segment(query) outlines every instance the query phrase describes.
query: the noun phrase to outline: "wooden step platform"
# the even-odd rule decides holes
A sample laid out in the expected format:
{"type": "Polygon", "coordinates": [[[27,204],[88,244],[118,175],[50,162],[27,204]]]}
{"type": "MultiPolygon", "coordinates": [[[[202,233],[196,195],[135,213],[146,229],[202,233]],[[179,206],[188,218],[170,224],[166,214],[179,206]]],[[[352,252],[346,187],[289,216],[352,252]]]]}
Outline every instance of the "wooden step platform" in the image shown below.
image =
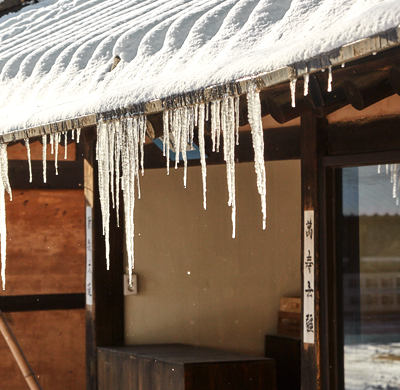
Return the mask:
{"type": "Polygon", "coordinates": [[[270,359],[254,357],[211,349],[179,344],[156,344],[118,347],[98,348],[98,370],[99,390],[226,390],[276,390],[276,382],[275,361],[270,359]]]}

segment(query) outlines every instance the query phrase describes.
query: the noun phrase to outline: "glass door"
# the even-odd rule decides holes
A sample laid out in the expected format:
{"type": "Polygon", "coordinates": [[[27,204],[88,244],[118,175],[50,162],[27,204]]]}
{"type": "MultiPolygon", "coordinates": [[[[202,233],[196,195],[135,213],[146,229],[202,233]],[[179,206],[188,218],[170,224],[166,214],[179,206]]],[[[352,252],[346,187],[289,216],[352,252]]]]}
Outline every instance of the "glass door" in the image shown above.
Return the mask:
{"type": "Polygon", "coordinates": [[[353,167],[336,169],[336,257],[336,289],[338,329],[337,328],[338,358],[344,390],[400,390],[400,221],[399,190],[400,165],[390,164],[353,167]]]}

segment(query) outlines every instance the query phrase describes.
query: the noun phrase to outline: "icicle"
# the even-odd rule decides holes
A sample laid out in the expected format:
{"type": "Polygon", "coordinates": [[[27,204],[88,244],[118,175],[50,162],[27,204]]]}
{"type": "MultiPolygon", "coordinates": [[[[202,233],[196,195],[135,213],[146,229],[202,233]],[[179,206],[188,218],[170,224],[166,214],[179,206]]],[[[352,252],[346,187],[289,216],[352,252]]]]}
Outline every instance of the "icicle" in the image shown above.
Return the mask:
{"type": "Polygon", "coordinates": [[[71,139],[74,140],[75,139],[74,134],[75,134],[75,130],[73,128],[71,131],[71,139]]]}
{"type": "Polygon", "coordinates": [[[309,91],[309,75],[307,72],[304,76],[304,96],[307,96],[309,91]]]}
{"type": "Polygon", "coordinates": [[[188,143],[189,123],[189,110],[187,107],[183,107],[183,109],[181,109],[181,128],[182,126],[181,133],[181,148],[182,156],[184,163],[184,176],[183,178],[184,188],[186,188],[187,180],[187,147],[188,143]]]}
{"type": "Polygon", "coordinates": [[[397,199],[397,189],[398,171],[398,165],[396,164],[392,164],[392,173],[393,193],[393,198],[397,199]]]}
{"type": "Polygon", "coordinates": [[[237,96],[233,99],[235,99],[235,118],[236,136],[236,145],[239,145],[239,124],[240,108],[239,106],[240,100],[239,96],[237,96]]]}
{"type": "Polygon", "coordinates": [[[115,205],[117,220],[117,228],[120,224],[119,213],[119,201],[120,197],[119,193],[120,185],[120,166],[121,144],[121,133],[124,129],[125,124],[127,119],[121,119],[117,124],[115,128],[115,140],[114,145],[115,143],[114,154],[115,160],[114,164],[115,170],[115,205]]]}
{"type": "Polygon", "coordinates": [[[252,91],[247,94],[248,106],[248,117],[251,128],[252,137],[254,153],[255,169],[257,180],[257,186],[261,199],[263,222],[263,229],[266,230],[266,177],[264,157],[264,141],[263,128],[261,114],[261,105],[259,93],[258,91],[252,91]]]}
{"type": "Polygon", "coordinates": [[[29,170],[29,182],[32,183],[32,175],[31,158],[30,147],[29,143],[29,139],[27,138],[23,141],[25,141],[25,145],[27,153],[28,162],[29,170]]]}
{"type": "Polygon", "coordinates": [[[389,164],[386,164],[386,174],[390,173],[389,172],[389,164]]]}
{"type": "Polygon", "coordinates": [[[76,129],[77,137],[77,143],[81,143],[80,142],[81,128],[77,128],[79,129],[76,129]]]}
{"type": "Polygon", "coordinates": [[[1,271],[2,287],[5,291],[5,285],[6,279],[5,275],[6,265],[6,245],[7,241],[6,236],[7,232],[6,225],[6,218],[5,195],[5,190],[10,196],[10,200],[12,200],[12,195],[11,188],[9,183],[8,174],[7,144],[0,144],[0,167],[1,171],[0,188],[0,231],[1,253],[1,271]]]}
{"type": "Polygon", "coordinates": [[[60,141],[61,136],[60,133],[55,133],[54,136],[54,142],[55,160],[55,174],[58,175],[58,149],[60,141]]]}
{"type": "Polygon", "coordinates": [[[180,108],[181,109],[174,110],[173,129],[173,133],[175,145],[175,169],[179,168],[178,167],[178,163],[180,158],[180,151],[181,131],[182,131],[181,124],[181,113],[182,109],[180,108]]]}
{"type": "Polygon", "coordinates": [[[211,135],[212,147],[212,151],[215,152],[216,150],[216,115],[217,117],[216,110],[216,102],[214,101],[212,102],[211,103],[211,110],[210,108],[211,114],[211,135]]]}
{"type": "Polygon", "coordinates": [[[100,121],[97,126],[97,134],[96,157],[98,161],[98,177],[100,198],[100,202],[102,217],[103,234],[105,237],[106,256],[107,270],[109,270],[110,263],[109,260],[110,247],[109,242],[109,232],[110,210],[110,201],[109,196],[110,188],[109,177],[110,179],[109,168],[110,164],[109,157],[109,143],[108,132],[109,126],[104,121],[100,121]]]}
{"type": "Polygon", "coordinates": [[[114,164],[115,141],[115,129],[118,124],[118,120],[113,120],[107,123],[107,132],[109,148],[109,165],[108,169],[110,177],[110,182],[111,200],[113,209],[115,209],[115,202],[114,179],[114,171],[115,173],[114,164]]]}
{"type": "Polygon", "coordinates": [[[12,193],[8,175],[8,165],[7,148],[7,144],[0,144],[0,159],[1,179],[2,183],[5,190],[8,193],[10,197],[10,201],[12,201],[12,193]]]}
{"type": "Polygon", "coordinates": [[[124,205],[125,233],[126,241],[126,247],[128,260],[129,276],[129,285],[132,285],[132,271],[134,267],[134,216],[135,194],[135,176],[139,181],[139,145],[141,141],[143,126],[143,119],[135,117],[136,118],[127,118],[126,122],[126,126],[123,127],[123,131],[121,135],[121,150],[122,172],[122,182],[124,205]]]}
{"type": "Polygon", "coordinates": [[[377,173],[380,174],[381,172],[381,165],[379,164],[378,166],[377,173]]]}
{"type": "Polygon", "coordinates": [[[47,135],[42,135],[42,156],[43,174],[43,182],[46,183],[47,179],[47,135]]]}
{"type": "Polygon", "coordinates": [[[189,139],[188,143],[190,143],[191,150],[192,148],[193,150],[194,131],[195,122],[194,113],[194,108],[193,106],[188,108],[188,123],[189,139]]]}
{"type": "Polygon", "coordinates": [[[297,79],[296,78],[292,78],[290,81],[291,100],[292,103],[291,104],[293,108],[296,106],[295,100],[296,86],[297,79]]]}
{"type": "Polygon", "coordinates": [[[199,113],[198,111],[199,116],[198,121],[198,132],[199,142],[200,158],[202,175],[203,195],[203,206],[206,211],[206,174],[207,176],[206,169],[205,146],[204,132],[205,110],[205,104],[201,103],[199,107],[199,113]]]}
{"type": "Polygon", "coordinates": [[[50,134],[50,138],[51,152],[52,156],[54,153],[54,138],[55,134],[50,134]]]}
{"type": "Polygon", "coordinates": [[[141,173],[143,177],[144,175],[144,148],[146,132],[147,120],[147,116],[143,115],[142,114],[139,118],[139,129],[140,141],[141,161],[141,173]]]}
{"type": "Polygon", "coordinates": [[[219,152],[220,141],[221,127],[221,103],[220,99],[215,101],[211,102],[211,131],[212,147],[212,151],[215,152],[219,152]]]}
{"type": "Polygon", "coordinates": [[[198,124],[198,112],[199,106],[197,103],[194,107],[194,126],[196,126],[197,128],[198,124]]]}
{"type": "MultiPolygon", "coordinates": [[[[133,125],[132,129],[133,151],[133,155],[135,159],[135,163],[134,168],[135,166],[134,174],[133,178],[135,175],[137,180],[138,195],[139,200],[141,198],[141,194],[139,176],[139,140],[140,136],[139,135],[138,118],[134,118],[132,125],[133,125]]],[[[133,186],[134,184],[134,177],[132,180],[133,186]]]]}
{"type": "Polygon", "coordinates": [[[209,121],[209,107],[210,103],[208,102],[206,102],[205,105],[205,121],[209,121]]]}
{"type": "Polygon", "coordinates": [[[67,159],[67,143],[68,141],[67,136],[68,132],[66,130],[64,133],[63,131],[64,137],[64,149],[65,147],[64,154],[64,159],[67,159]]]}
{"type": "Polygon", "coordinates": [[[221,110],[221,120],[224,143],[224,159],[226,162],[228,191],[229,196],[228,199],[228,204],[232,209],[231,220],[232,218],[232,238],[235,238],[236,232],[236,206],[235,183],[235,129],[234,106],[234,101],[233,97],[225,97],[223,100],[221,110]]]}
{"type": "Polygon", "coordinates": [[[345,68],[345,63],[344,61],[341,65],[342,68],[345,68]]]}
{"type": "Polygon", "coordinates": [[[216,151],[219,152],[220,145],[221,131],[221,102],[222,101],[218,100],[216,102],[216,151]]]}
{"type": "Polygon", "coordinates": [[[169,175],[170,159],[170,138],[169,134],[170,118],[172,115],[170,111],[166,109],[163,113],[163,155],[166,156],[167,175],[169,175]]]}
{"type": "Polygon", "coordinates": [[[328,85],[327,90],[328,92],[332,92],[332,66],[329,66],[328,69],[328,85]]]}

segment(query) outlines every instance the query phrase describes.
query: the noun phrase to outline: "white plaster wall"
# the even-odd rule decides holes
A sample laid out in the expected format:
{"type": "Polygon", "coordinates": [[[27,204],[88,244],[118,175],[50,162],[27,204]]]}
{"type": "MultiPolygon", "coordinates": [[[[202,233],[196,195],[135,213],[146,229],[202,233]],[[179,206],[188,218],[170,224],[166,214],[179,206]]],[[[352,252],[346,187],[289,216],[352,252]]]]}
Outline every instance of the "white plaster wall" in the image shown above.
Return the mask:
{"type": "Polygon", "coordinates": [[[147,170],[142,180],[142,199],[137,201],[135,214],[136,234],[135,238],[136,270],[138,275],[139,295],[125,297],[125,339],[127,344],[175,342],[195,344],[263,356],[264,334],[277,334],[277,317],[280,296],[300,296],[300,204],[300,162],[296,161],[266,162],[268,183],[267,211],[268,215],[267,230],[263,232],[260,199],[257,192],[254,165],[250,163],[236,164],[237,200],[237,238],[231,239],[231,210],[228,204],[225,165],[208,167],[207,212],[202,209],[201,169],[197,167],[188,169],[188,188],[184,190],[182,181],[183,169],[172,170],[168,177],[165,170],[147,170]]]}

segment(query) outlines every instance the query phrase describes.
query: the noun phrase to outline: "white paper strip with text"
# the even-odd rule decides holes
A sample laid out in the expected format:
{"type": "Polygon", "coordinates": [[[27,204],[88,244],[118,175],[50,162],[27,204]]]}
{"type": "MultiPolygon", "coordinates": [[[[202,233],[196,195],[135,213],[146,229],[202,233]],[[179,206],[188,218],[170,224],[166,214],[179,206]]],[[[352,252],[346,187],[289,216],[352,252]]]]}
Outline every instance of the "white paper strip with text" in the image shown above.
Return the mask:
{"type": "Polygon", "coordinates": [[[314,210],[308,210],[304,212],[304,244],[303,275],[304,279],[303,290],[303,342],[306,343],[314,344],[314,332],[315,328],[314,307],[314,299],[315,295],[314,282],[314,267],[315,263],[314,242],[315,237],[314,220],[314,210]]]}
{"type": "Polygon", "coordinates": [[[86,208],[86,305],[93,305],[93,272],[92,263],[93,258],[92,237],[92,207],[88,206],[86,208]]]}

